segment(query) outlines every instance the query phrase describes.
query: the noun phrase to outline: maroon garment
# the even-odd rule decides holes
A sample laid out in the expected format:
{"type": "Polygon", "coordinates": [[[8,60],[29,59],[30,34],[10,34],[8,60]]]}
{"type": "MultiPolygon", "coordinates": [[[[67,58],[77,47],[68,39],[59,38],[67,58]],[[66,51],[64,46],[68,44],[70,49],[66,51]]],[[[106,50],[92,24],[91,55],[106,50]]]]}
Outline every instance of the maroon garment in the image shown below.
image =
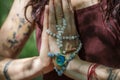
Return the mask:
{"type": "MultiPolygon", "coordinates": [[[[118,39],[117,37],[111,29],[112,28],[116,30],[117,33],[117,30],[118,26],[115,26],[114,21],[114,19],[112,19],[110,20],[112,27],[109,26],[103,19],[103,11],[100,10],[100,5],[98,4],[91,6],[83,9],[77,10],[75,15],[76,21],[76,25],[81,37],[81,40],[83,44],[83,47],[81,51],[80,52],[79,56],[83,59],[87,61],[94,62],[108,66],[114,67],[116,68],[120,68],[120,39],[119,41],[120,36],[118,39]]],[[[54,71],[52,71],[44,76],[44,80],[73,80],[68,78],[63,75],[62,77],[58,77],[56,72],[54,71]]],[[[41,35],[41,31],[40,28],[37,28],[37,41],[38,49],[40,49],[40,45],[41,41],[40,39],[41,35]]]]}

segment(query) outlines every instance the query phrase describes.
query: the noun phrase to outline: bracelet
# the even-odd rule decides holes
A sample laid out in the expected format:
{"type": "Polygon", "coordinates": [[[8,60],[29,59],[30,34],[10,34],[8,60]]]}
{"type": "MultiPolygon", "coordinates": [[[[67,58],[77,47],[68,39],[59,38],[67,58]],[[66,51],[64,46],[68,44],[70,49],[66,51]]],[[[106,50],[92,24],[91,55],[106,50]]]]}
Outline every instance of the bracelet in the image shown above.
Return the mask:
{"type": "Polygon", "coordinates": [[[87,80],[92,80],[91,77],[94,73],[95,75],[95,70],[98,65],[99,64],[94,63],[96,64],[91,64],[88,69],[87,80]]]}
{"type": "Polygon", "coordinates": [[[5,65],[4,70],[3,68],[3,73],[6,79],[7,80],[11,80],[7,72],[8,71],[8,67],[12,61],[8,61],[5,65]]]}

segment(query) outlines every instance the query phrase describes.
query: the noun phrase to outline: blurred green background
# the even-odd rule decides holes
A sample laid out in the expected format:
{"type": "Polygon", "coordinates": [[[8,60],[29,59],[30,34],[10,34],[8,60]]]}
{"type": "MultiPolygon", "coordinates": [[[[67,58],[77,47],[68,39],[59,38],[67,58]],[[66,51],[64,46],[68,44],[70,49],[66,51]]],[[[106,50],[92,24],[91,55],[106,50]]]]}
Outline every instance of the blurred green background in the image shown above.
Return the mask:
{"type": "MultiPolygon", "coordinates": [[[[26,44],[23,49],[20,55],[19,54],[19,58],[24,58],[28,57],[37,56],[38,54],[36,46],[35,33],[34,31],[26,44]]],[[[2,26],[2,24],[6,18],[12,5],[13,1],[14,0],[0,0],[0,26],[2,26]]],[[[42,78],[40,77],[38,77],[34,79],[32,80],[42,80],[42,78]]]]}

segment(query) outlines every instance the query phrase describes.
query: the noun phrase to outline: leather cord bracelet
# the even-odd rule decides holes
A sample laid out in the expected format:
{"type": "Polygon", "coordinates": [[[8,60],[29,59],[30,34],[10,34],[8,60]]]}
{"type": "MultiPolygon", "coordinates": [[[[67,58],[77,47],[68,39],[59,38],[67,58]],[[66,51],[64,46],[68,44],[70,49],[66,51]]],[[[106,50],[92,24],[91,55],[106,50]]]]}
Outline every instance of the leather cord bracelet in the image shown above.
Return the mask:
{"type": "Polygon", "coordinates": [[[7,72],[8,71],[8,67],[12,61],[8,61],[5,65],[3,71],[4,76],[6,80],[11,80],[7,72]]]}

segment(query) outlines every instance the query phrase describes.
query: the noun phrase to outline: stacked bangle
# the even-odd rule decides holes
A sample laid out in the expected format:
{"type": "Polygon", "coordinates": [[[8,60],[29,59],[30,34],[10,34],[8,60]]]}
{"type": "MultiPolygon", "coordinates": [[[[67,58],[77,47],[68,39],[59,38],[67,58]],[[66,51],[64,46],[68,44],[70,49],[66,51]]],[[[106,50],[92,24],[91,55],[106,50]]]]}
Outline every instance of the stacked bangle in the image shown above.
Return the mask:
{"type": "Polygon", "coordinates": [[[6,80],[11,80],[7,72],[8,70],[8,68],[9,64],[13,61],[8,61],[5,65],[4,70],[3,68],[3,73],[6,80]]]}
{"type": "Polygon", "coordinates": [[[88,69],[87,80],[93,80],[91,78],[94,73],[95,75],[95,70],[98,65],[99,64],[94,63],[96,64],[91,64],[88,69]]]}

